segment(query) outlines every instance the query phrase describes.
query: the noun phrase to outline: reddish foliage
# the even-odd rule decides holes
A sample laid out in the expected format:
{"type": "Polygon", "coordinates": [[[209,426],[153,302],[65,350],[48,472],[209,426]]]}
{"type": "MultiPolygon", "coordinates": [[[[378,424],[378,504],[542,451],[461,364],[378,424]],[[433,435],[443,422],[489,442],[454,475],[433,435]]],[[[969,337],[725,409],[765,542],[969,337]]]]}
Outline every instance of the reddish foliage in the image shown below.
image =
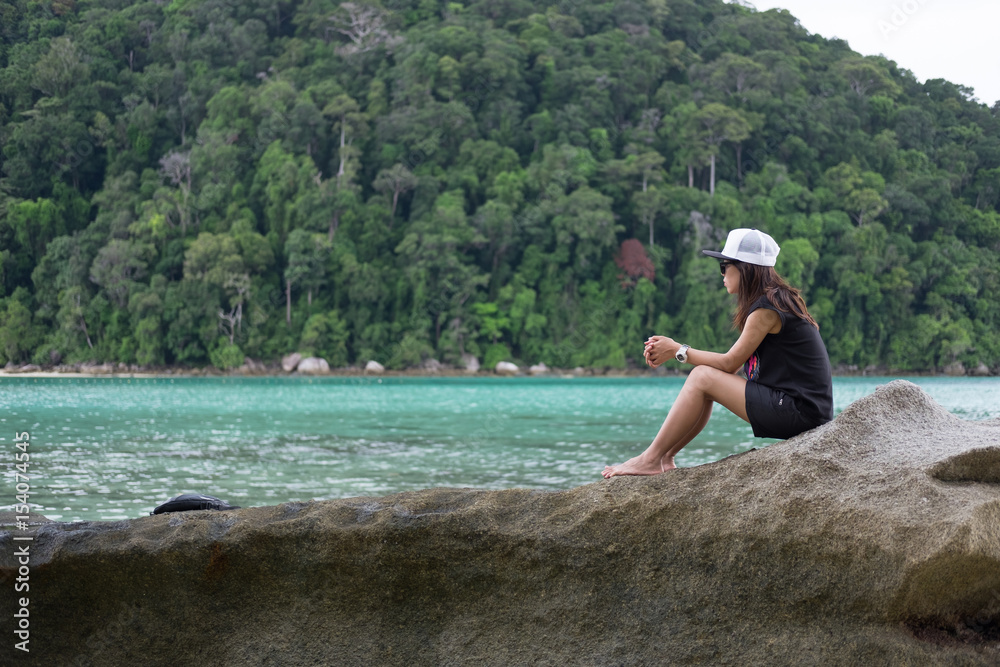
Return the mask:
{"type": "Polygon", "coordinates": [[[623,288],[634,286],[639,278],[644,277],[653,282],[655,275],[654,267],[641,242],[635,239],[628,239],[622,243],[619,252],[615,258],[616,265],[625,272],[619,275],[623,288]]]}

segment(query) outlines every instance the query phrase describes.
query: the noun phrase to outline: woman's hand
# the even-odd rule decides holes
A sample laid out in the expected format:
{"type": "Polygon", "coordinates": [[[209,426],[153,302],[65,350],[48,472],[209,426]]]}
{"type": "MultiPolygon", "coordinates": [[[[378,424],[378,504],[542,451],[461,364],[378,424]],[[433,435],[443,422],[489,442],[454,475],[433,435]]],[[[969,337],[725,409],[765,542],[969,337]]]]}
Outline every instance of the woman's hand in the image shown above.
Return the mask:
{"type": "Polygon", "coordinates": [[[645,342],[644,355],[647,364],[654,369],[666,361],[673,358],[680,346],[671,338],[663,336],[652,336],[645,342]]]}

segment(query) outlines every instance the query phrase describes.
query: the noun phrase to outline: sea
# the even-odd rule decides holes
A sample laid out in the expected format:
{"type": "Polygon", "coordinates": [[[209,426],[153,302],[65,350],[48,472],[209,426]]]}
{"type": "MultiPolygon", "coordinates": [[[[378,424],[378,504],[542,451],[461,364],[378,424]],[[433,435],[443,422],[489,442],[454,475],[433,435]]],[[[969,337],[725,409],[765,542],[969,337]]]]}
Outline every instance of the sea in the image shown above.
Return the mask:
{"type": "MultiPolygon", "coordinates": [[[[0,378],[0,510],[10,510],[26,500],[34,511],[58,521],[114,521],[142,516],[179,493],[203,493],[242,507],[361,496],[378,496],[431,487],[560,490],[601,481],[601,469],[640,453],[653,438],[682,386],[683,377],[247,377],[7,377],[0,378]]],[[[967,420],[1000,419],[1000,378],[907,377],[949,411],[967,420]]],[[[676,458],[680,467],[696,466],[775,442],[754,437],[749,425],[718,405],[708,425],[676,458]]],[[[834,380],[835,412],[895,378],[883,377],[843,377],[834,380]]]]}

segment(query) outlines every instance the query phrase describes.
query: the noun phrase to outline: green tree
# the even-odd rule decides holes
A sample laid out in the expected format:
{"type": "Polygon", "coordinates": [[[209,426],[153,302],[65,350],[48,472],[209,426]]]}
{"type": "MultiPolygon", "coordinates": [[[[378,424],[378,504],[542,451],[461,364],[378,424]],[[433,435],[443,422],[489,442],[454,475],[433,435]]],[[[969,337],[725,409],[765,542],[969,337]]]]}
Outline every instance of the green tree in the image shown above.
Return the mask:
{"type": "Polygon", "coordinates": [[[37,328],[33,325],[31,312],[15,295],[0,301],[0,363],[12,362],[16,363],[26,361],[30,354],[39,343],[41,337],[37,328]]]}
{"type": "Polygon", "coordinates": [[[89,295],[79,286],[73,286],[61,292],[59,299],[59,310],[56,317],[60,327],[64,343],[73,357],[78,355],[72,354],[82,350],[78,340],[81,333],[90,351],[94,348],[87,322],[88,308],[90,301],[89,295]]]}
{"type": "Polygon", "coordinates": [[[489,278],[472,262],[467,251],[483,240],[468,220],[464,210],[464,199],[461,192],[449,191],[439,196],[435,202],[433,213],[414,223],[396,248],[396,252],[405,262],[405,272],[412,286],[412,316],[418,320],[426,316],[434,330],[435,344],[440,340],[442,327],[448,319],[456,317],[464,320],[466,303],[478,287],[484,286],[489,278]]]}
{"type": "Polygon", "coordinates": [[[480,336],[490,339],[491,343],[496,344],[500,338],[510,325],[510,318],[505,314],[500,312],[497,304],[490,302],[482,302],[473,304],[472,310],[479,322],[480,332],[480,336]]]}
{"type": "Polygon", "coordinates": [[[873,172],[861,172],[854,166],[842,163],[827,171],[825,176],[833,191],[841,202],[842,208],[849,213],[859,226],[878,217],[889,206],[882,194],[885,188],[885,181],[881,176],[873,172]]]}
{"type": "Polygon", "coordinates": [[[329,242],[321,235],[298,229],[291,232],[285,245],[286,259],[286,267],[284,272],[286,295],[286,324],[291,326],[291,289],[293,284],[300,284],[308,291],[308,304],[311,305],[313,290],[318,289],[325,280],[324,262],[330,251],[329,242]]]}
{"type": "Polygon", "coordinates": [[[417,183],[417,179],[405,165],[398,163],[389,168],[381,170],[373,182],[373,188],[392,197],[391,219],[395,217],[399,196],[403,193],[413,189],[417,183]]]}
{"type": "Polygon", "coordinates": [[[261,156],[253,182],[252,193],[261,205],[269,234],[280,244],[284,243],[290,232],[304,224],[303,213],[306,196],[317,189],[317,177],[319,173],[310,157],[302,155],[297,157],[284,150],[280,141],[274,141],[261,156]]]}
{"type": "Polygon", "coordinates": [[[604,252],[615,245],[616,234],[624,230],[623,226],[615,223],[610,200],[611,199],[586,186],[573,191],[570,195],[554,200],[548,209],[553,213],[552,226],[556,233],[556,242],[560,245],[568,247],[572,246],[577,265],[582,268],[594,261],[604,252]]]}
{"type": "Polygon", "coordinates": [[[721,144],[728,141],[740,142],[749,137],[751,126],[744,115],[737,110],[715,103],[710,103],[701,108],[693,115],[692,120],[696,128],[695,135],[709,157],[710,170],[710,194],[714,195],[716,178],[716,160],[721,144]]]}
{"type": "Polygon", "coordinates": [[[152,248],[148,245],[120,239],[113,239],[99,251],[91,267],[89,279],[103,288],[115,306],[122,309],[127,306],[131,289],[137,282],[146,276],[149,258],[152,254],[152,248]]]}
{"type": "Polygon", "coordinates": [[[654,245],[654,223],[664,204],[663,197],[653,184],[663,181],[662,167],[666,159],[656,151],[649,150],[630,154],[625,159],[611,162],[608,168],[617,176],[630,180],[634,179],[636,184],[641,186],[641,190],[634,192],[632,196],[633,206],[641,222],[648,228],[650,246],[654,245]]]}
{"type": "Polygon", "coordinates": [[[323,114],[332,120],[334,134],[340,137],[337,150],[335,175],[324,184],[324,198],[328,199],[331,212],[328,229],[328,239],[331,243],[340,223],[340,218],[354,203],[357,186],[355,182],[359,166],[360,150],[355,142],[360,142],[367,130],[367,115],[360,110],[360,105],[352,98],[344,93],[335,97],[324,109],[323,114]]]}
{"type": "Polygon", "coordinates": [[[303,354],[309,356],[318,356],[327,360],[331,367],[342,367],[348,365],[348,346],[349,334],[346,322],[340,318],[338,311],[334,310],[326,313],[316,313],[310,316],[304,326],[298,349],[303,354]]]}

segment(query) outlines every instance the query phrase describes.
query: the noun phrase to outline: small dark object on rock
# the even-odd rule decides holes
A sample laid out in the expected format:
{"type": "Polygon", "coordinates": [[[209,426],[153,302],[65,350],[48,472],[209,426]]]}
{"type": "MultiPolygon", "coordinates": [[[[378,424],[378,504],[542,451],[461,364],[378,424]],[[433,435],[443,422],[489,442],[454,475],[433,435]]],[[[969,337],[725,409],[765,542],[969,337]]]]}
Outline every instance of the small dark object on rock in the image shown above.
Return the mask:
{"type": "Polygon", "coordinates": [[[151,515],[172,512],[199,510],[227,510],[238,509],[241,507],[229,505],[227,502],[215,497],[201,494],[181,494],[158,506],[150,513],[151,515]]]}

